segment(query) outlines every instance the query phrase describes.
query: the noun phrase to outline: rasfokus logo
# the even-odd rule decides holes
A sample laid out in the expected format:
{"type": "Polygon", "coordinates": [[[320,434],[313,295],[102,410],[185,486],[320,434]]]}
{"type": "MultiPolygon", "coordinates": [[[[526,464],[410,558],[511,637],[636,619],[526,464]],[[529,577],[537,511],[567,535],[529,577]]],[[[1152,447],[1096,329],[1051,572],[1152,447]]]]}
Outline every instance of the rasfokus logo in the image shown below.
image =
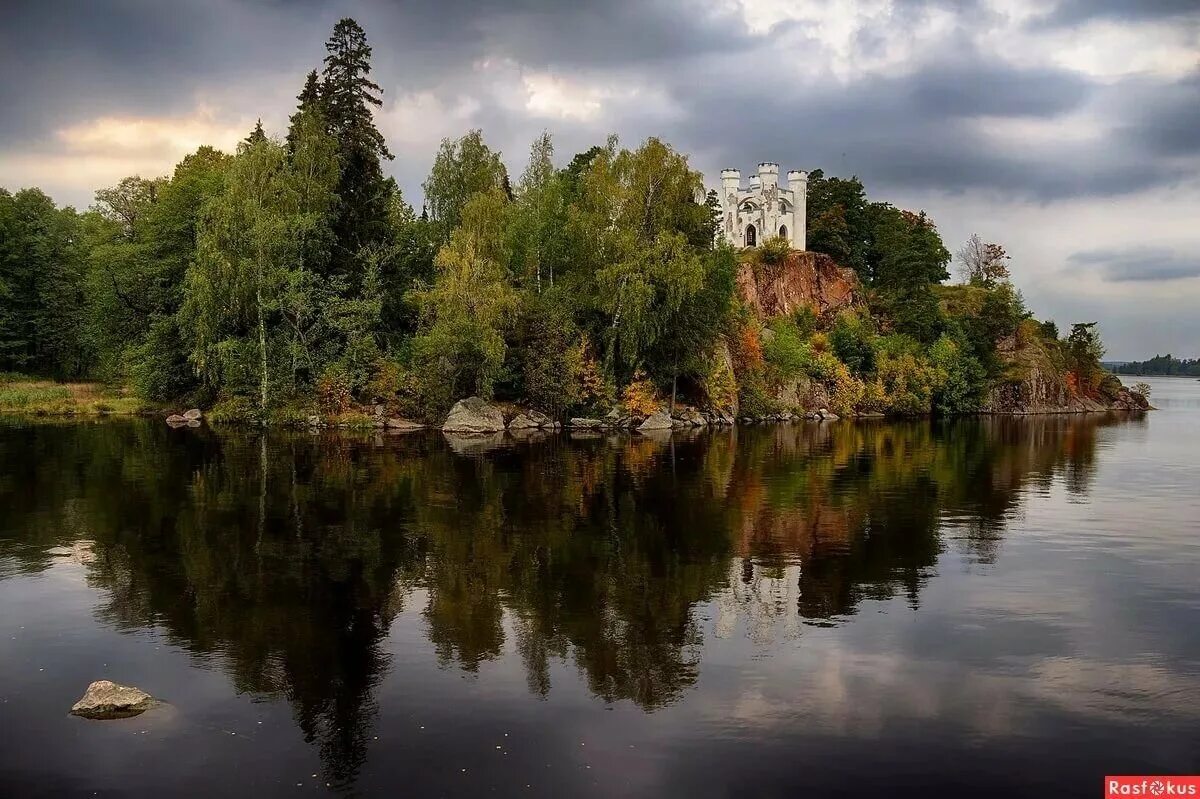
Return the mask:
{"type": "Polygon", "coordinates": [[[1120,797],[1196,797],[1200,799],[1200,776],[1105,776],[1105,799],[1116,799],[1120,797]]]}

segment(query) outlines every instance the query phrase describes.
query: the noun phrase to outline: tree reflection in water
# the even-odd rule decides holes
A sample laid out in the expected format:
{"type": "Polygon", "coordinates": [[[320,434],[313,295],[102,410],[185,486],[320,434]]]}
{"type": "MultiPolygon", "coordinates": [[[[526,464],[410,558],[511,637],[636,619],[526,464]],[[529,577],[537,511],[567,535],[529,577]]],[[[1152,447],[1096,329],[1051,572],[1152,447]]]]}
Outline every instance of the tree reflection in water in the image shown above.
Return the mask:
{"type": "Polygon", "coordinates": [[[159,627],[178,645],[221,666],[241,691],[286,696],[307,740],[318,743],[329,780],[351,781],[363,762],[375,712],[373,689],[389,667],[382,645],[392,621],[419,589],[428,639],[444,667],[473,671],[503,653],[511,629],[534,695],[551,692],[550,665],[556,659],[575,663],[595,696],[609,702],[627,698],[648,711],[673,703],[698,679],[704,641],[701,605],[714,604],[716,636],[733,635],[741,624],[755,640],[799,633],[803,623],[834,624],[854,614],[863,601],[902,595],[915,606],[942,550],[953,546],[978,563],[992,562],[1024,490],[1044,490],[1057,476],[1073,493],[1088,491],[1102,417],[979,419],[942,423],[799,425],[659,437],[505,439],[467,446],[433,434],[353,436],[172,430],[152,422],[29,426],[0,436],[0,559],[7,569],[48,569],[51,545],[85,547],[89,582],[103,591],[103,619],[122,628],[159,627]]]}

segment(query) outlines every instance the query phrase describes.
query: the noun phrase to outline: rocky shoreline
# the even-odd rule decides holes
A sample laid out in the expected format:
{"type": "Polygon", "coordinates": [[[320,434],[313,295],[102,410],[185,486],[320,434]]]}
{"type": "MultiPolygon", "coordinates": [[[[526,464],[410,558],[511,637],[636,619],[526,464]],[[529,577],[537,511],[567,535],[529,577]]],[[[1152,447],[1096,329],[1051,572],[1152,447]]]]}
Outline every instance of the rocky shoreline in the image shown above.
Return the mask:
{"type": "MultiPolygon", "coordinates": [[[[456,403],[441,425],[428,425],[388,415],[383,406],[376,406],[374,414],[359,417],[353,422],[338,421],[338,417],[311,416],[303,423],[288,426],[312,429],[375,429],[399,433],[435,429],[454,437],[491,436],[501,433],[554,432],[611,432],[622,431],[650,433],[665,431],[806,422],[832,422],[841,420],[888,419],[882,413],[858,413],[841,416],[823,408],[803,413],[782,412],[756,416],[735,415],[727,411],[701,410],[681,404],[673,411],[663,409],[648,415],[622,413],[615,410],[602,417],[573,417],[561,422],[538,410],[502,403],[491,403],[478,397],[470,397],[456,403]]],[[[1149,404],[1138,405],[1139,396],[1131,393],[1132,398],[1109,405],[1088,401],[1057,407],[1041,406],[1034,408],[1008,410],[990,408],[968,416],[1013,416],[1153,411],[1149,404]]],[[[199,426],[198,411],[181,424],[177,415],[167,421],[174,427],[199,426]]]]}

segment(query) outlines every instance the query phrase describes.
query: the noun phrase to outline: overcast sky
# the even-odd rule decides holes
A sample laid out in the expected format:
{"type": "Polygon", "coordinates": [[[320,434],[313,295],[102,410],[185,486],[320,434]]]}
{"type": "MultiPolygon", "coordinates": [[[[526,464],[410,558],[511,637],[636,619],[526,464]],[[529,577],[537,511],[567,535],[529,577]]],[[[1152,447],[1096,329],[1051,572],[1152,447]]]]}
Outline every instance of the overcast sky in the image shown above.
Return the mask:
{"type": "Polygon", "coordinates": [[[377,121],[397,159],[388,166],[415,205],[439,139],[477,127],[519,175],[534,135],[547,128],[555,137],[558,162],[614,133],[630,146],[654,134],[687,153],[712,186],[726,165],[750,172],[759,161],[864,179],[871,197],[932,214],[952,251],[972,232],[1008,247],[1015,279],[1036,315],[1060,322],[1100,320],[1111,359],[1134,359],[1161,352],[1200,357],[1200,0],[1027,0],[838,2],[829,0],[486,0],[322,1],[310,0],[100,0],[73,2],[7,0],[0,11],[0,187],[40,186],[60,202],[86,207],[95,191],[128,174],[161,175],[202,142],[231,149],[260,116],[269,132],[282,134],[307,70],[320,65],[324,41],[338,17],[353,16],[366,28],[385,102],[377,121]]]}

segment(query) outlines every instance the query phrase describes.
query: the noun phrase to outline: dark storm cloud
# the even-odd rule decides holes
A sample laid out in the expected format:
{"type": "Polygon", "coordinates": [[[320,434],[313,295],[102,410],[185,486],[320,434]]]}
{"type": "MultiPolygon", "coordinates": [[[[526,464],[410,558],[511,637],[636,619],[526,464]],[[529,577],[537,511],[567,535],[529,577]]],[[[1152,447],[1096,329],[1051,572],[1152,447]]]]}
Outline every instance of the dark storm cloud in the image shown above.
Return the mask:
{"type": "MultiPolygon", "coordinates": [[[[857,31],[851,61],[887,53],[889,32],[918,27],[936,9],[956,20],[944,42],[890,72],[859,73],[844,79],[799,76],[796,67],[819,62],[824,33],[811,23],[786,21],[753,35],[741,17],[718,12],[701,0],[613,0],[603,3],[550,0],[352,0],[288,3],[265,0],[122,1],[79,3],[41,0],[6,4],[0,32],[0,151],[39,142],[53,146],[53,132],[63,125],[108,114],[170,115],[195,109],[197,93],[272,86],[277,106],[321,59],[325,35],[339,16],[352,15],[364,25],[375,51],[375,72],[389,102],[399,94],[428,91],[452,101],[456,93],[472,97],[478,107],[466,124],[481,127],[520,159],[511,145],[545,123],[567,147],[615,130],[628,142],[655,133],[704,159],[707,166],[738,165],[765,157],[839,174],[857,173],[879,188],[948,191],[988,190],[1039,200],[1120,194],[1197,178],[1195,158],[1200,152],[1200,81],[1110,81],[1102,84],[1065,69],[1023,68],[981,55],[970,45],[967,31],[987,30],[1002,17],[981,4],[930,0],[897,0],[889,18],[857,31]],[[656,95],[639,107],[608,108],[593,124],[558,119],[531,120],[518,109],[482,95],[475,65],[486,58],[606,87],[639,84],[657,89],[673,113],[664,114],[656,95]],[[1020,119],[1049,125],[1091,103],[1103,103],[1121,123],[1083,144],[993,134],[990,125],[1020,119]]],[[[1130,18],[1177,13],[1183,3],[1102,0],[1095,13],[1130,18]]],[[[239,113],[285,115],[251,96],[239,113]]],[[[1070,0],[1055,12],[1060,16],[1082,13],[1070,0]]]]}
{"type": "Polygon", "coordinates": [[[1129,115],[1130,123],[1120,129],[1122,138],[1141,146],[1151,153],[1166,157],[1200,155],[1200,71],[1172,86],[1140,92],[1129,115]]]}
{"type": "Polygon", "coordinates": [[[864,78],[850,92],[837,87],[802,87],[793,92],[729,93],[718,83],[706,81],[685,100],[691,123],[680,126],[687,148],[715,150],[722,165],[740,165],[745,153],[771,153],[773,158],[839,175],[857,174],[869,184],[884,189],[924,189],[953,192],[982,189],[1043,201],[1081,196],[1121,194],[1181,180],[1179,167],[1156,157],[1147,134],[1119,142],[1103,139],[1086,145],[1050,142],[1028,147],[1003,135],[988,136],[988,127],[1005,118],[1053,123],[1056,118],[1081,107],[1101,91],[1071,72],[1042,69],[1018,69],[995,63],[941,62],[904,76],[864,78]]]}
{"type": "Polygon", "coordinates": [[[13,139],[38,138],[66,122],[101,114],[140,112],[169,113],[194,106],[194,92],[208,86],[255,80],[267,66],[299,69],[320,55],[320,43],[329,26],[323,20],[299,13],[302,5],[236,3],[229,0],[168,2],[121,0],[110,2],[17,1],[4,4],[0,36],[0,144],[13,139]]]}
{"type": "Polygon", "coordinates": [[[1113,282],[1151,282],[1200,277],[1200,256],[1187,256],[1162,248],[1137,247],[1133,248],[1092,250],[1073,253],[1068,260],[1074,265],[1084,269],[1097,271],[1106,279],[1113,282]]]}
{"type": "Polygon", "coordinates": [[[1079,76],[1061,70],[1039,69],[1018,69],[997,63],[965,62],[932,64],[911,77],[890,82],[894,91],[908,100],[908,108],[920,115],[930,115],[935,118],[979,116],[983,115],[1048,117],[1077,108],[1088,94],[1089,84],[1079,76]]]}

